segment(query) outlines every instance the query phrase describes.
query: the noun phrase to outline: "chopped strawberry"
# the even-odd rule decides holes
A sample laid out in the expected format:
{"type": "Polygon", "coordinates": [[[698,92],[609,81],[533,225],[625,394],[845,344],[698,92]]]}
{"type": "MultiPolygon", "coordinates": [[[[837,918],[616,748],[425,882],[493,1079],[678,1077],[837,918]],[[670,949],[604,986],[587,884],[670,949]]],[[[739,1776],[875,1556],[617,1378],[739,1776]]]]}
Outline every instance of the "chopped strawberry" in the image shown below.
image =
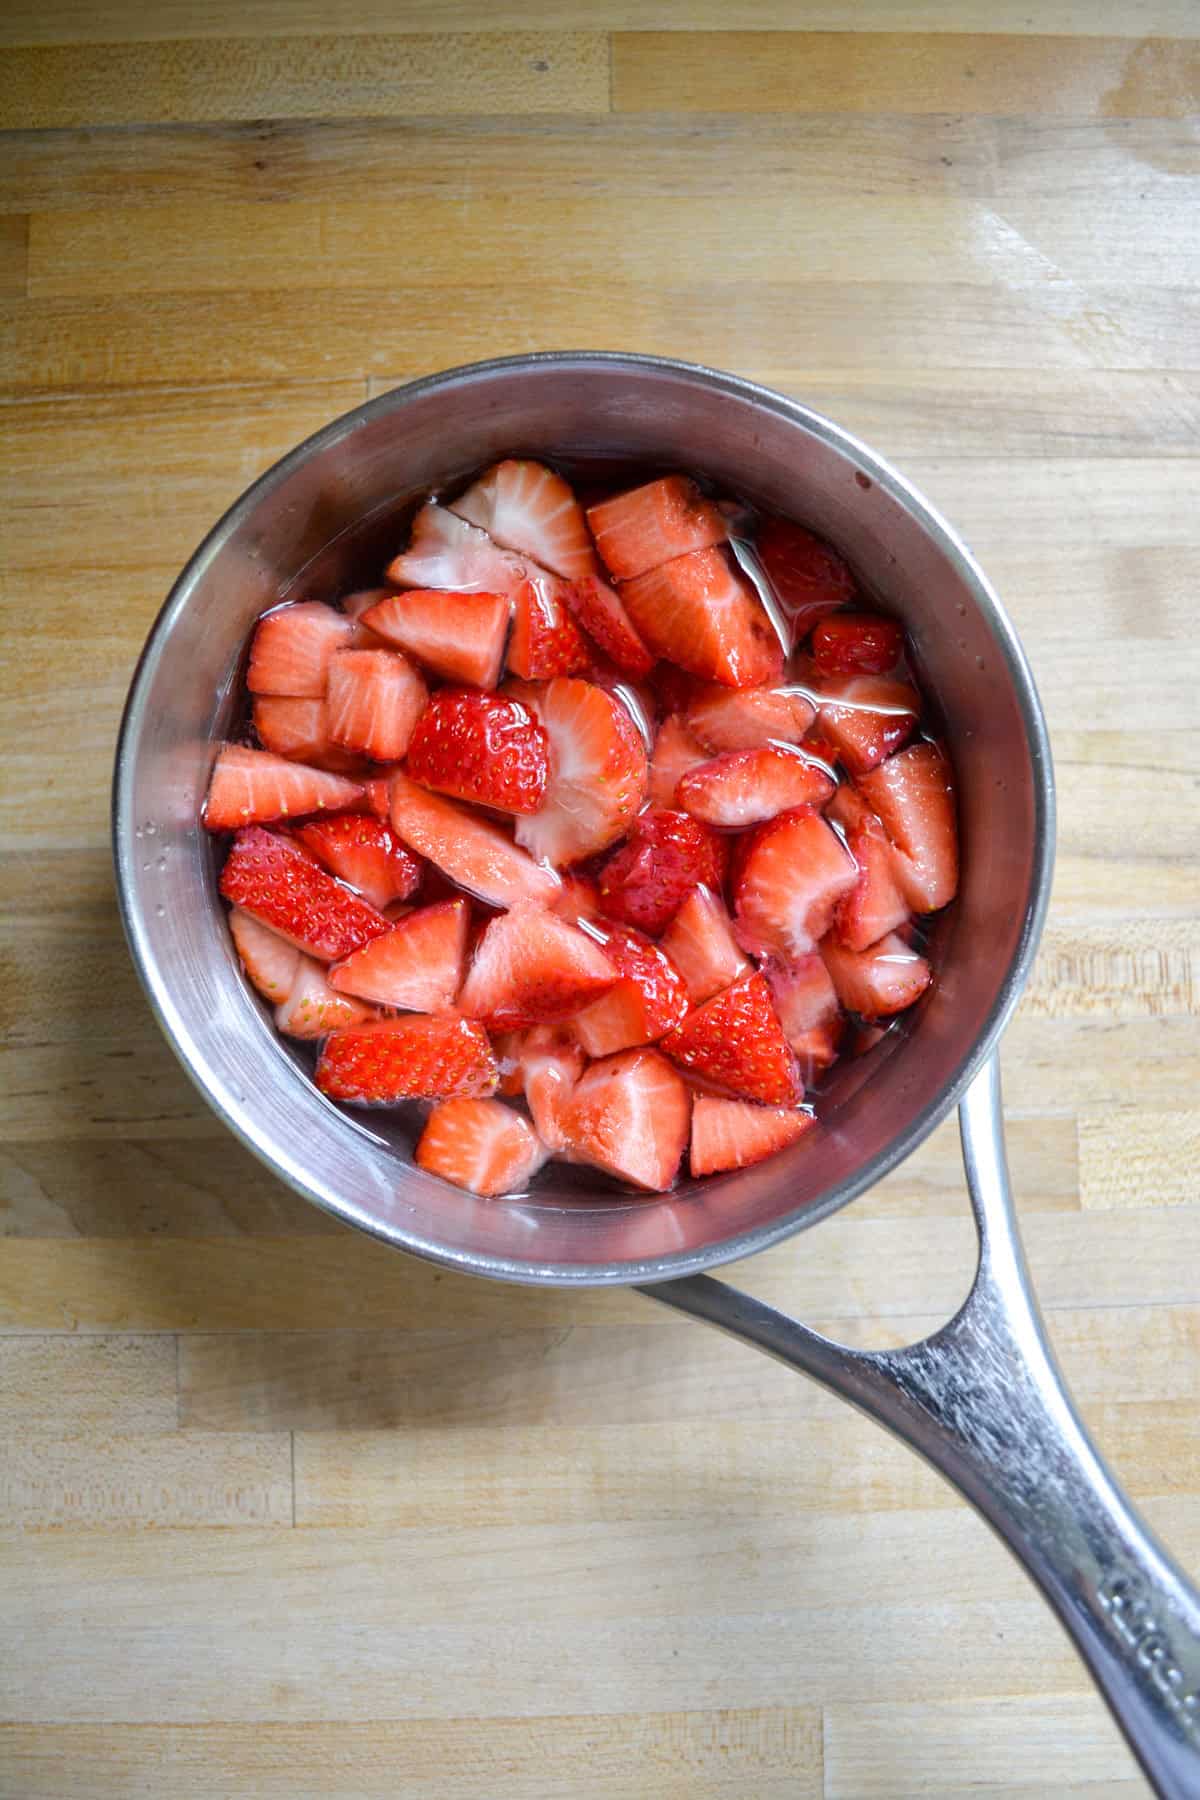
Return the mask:
{"type": "Polygon", "coordinates": [[[418,1012],[437,1012],[452,1006],[462,983],[466,953],[469,916],[468,902],[461,898],[432,905],[408,913],[385,934],[377,937],[330,970],[330,982],[335,989],[381,1005],[418,1012]]]}
{"type": "Polygon", "coordinates": [[[571,580],[594,573],[597,564],[583,510],[566,480],[543,464],[530,460],[507,459],[493,466],[450,505],[453,512],[486,532],[495,544],[528,557],[545,568],[571,580]]]}
{"type": "Polygon", "coordinates": [[[832,778],[836,779],[836,768],[839,758],[838,748],[833,742],[814,731],[809,731],[800,741],[800,748],[808,757],[820,765],[832,778]]]}
{"type": "Polygon", "coordinates": [[[353,622],[323,603],[314,601],[289,604],[263,615],[254,633],[246,682],[250,693],[320,699],[325,694],[329,664],[336,651],[346,647],[354,632],[353,622]]]}
{"type": "Polygon", "coordinates": [[[413,850],[440,869],[453,883],[491,905],[507,907],[522,899],[552,901],[560,884],[555,873],[537,864],[506,835],[502,828],[417,785],[399,770],[390,779],[391,824],[399,837],[413,850]]]}
{"type": "Polygon", "coordinates": [[[363,782],[363,799],[360,810],[369,812],[386,821],[390,818],[390,788],[392,775],[400,771],[401,765],[395,764],[368,778],[363,782]]]}
{"type": "Polygon", "coordinates": [[[697,739],[711,753],[757,748],[769,742],[798,743],[803,739],[814,719],[814,706],[804,692],[784,687],[757,687],[731,692],[718,686],[710,686],[694,694],[686,715],[687,725],[697,739]]]}
{"type": "Polygon", "coordinates": [[[444,1101],[432,1111],[414,1153],[417,1166],[456,1186],[485,1197],[521,1191],[546,1160],[546,1147],[540,1142],[526,1118],[497,1099],[460,1097],[444,1101]]]}
{"type": "Polygon", "coordinates": [[[420,885],[423,865],[395,834],[387,822],[367,811],[324,816],[297,828],[295,835],[331,873],[361,893],[381,911],[393,901],[409,899],[420,885]]]}
{"type": "Polygon", "coordinates": [[[219,749],[212,772],[204,810],[204,824],[209,831],[222,831],[324,811],[351,808],[363,797],[359,783],[262,751],[227,743],[219,749]]]}
{"type": "Polygon", "coordinates": [[[514,596],[512,608],[512,627],[506,654],[506,667],[521,679],[540,680],[578,673],[588,666],[589,650],[566,605],[566,585],[549,577],[535,577],[522,583],[514,596]]]}
{"type": "Polygon", "coordinates": [[[275,1022],[278,1030],[287,1035],[308,1040],[322,1037],[333,1031],[364,1022],[375,1016],[373,1008],[335,990],[330,985],[322,965],[310,957],[302,956],[290,992],[276,1009],[275,1022]]]}
{"type": "Polygon", "coordinates": [[[741,946],[755,954],[776,953],[788,959],[806,953],[829,928],[838,901],[857,884],[858,867],[834,831],[818,813],[806,807],[783,813],[760,828],[748,847],[735,885],[736,935],[741,946]]]}
{"type": "Polygon", "coordinates": [[[814,534],[788,520],[774,516],[766,520],[756,537],[755,548],[791,629],[793,645],[799,644],[820,619],[850,602],[855,592],[855,580],[842,558],[814,534]]]}
{"type": "Polygon", "coordinates": [[[686,715],[693,702],[701,696],[718,694],[725,698],[730,698],[730,691],[719,684],[705,683],[671,662],[661,662],[654,671],[654,689],[658,705],[664,718],[672,714],[686,715]]]}
{"type": "Polygon", "coordinates": [[[599,885],[601,901],[608,916],[657,937],[664,930],[689,894],[700,884],[719,890],[723,883],[727,853],[724,842],[706,825],[679,811],[652,808],[635,819],[627,843],[615,851],[602,870],[599,885]]]}
{"type": "Polygon", "coordinates": [[[902,655],[904,646],[904,629],[899,622],[883,615],[857,612],[840,612],[822,620],[813,631],[811,645],[813,659],[819,672],[824,675],[863,673],[882,675],[893,669],[902,655]]]}
{"type": "Polygon", "coordinates": [[[897,883],[909,904],[918,912],[938,910],[954,898],[958,883],[958,843],[953,779],[947,760],[934,744],[922,742],[890,758],[857,783],[864,799],[878,815],[895,850],[893,865],[897,883]]]}
{"type": "Polygon", "coordinates": [[[220,891],[224,897],[303,950],[323,961],[339,960],[388,929],[387,921],[367,901],[328,875],[301,845],[255,825],[237,832],[220,878],[220,891]]]}
{"type": "Polygon", "coordinates": [[[692,1075],[737,1096],[769,1105],[787,1105],[799,1102],[804,1095],[793,1056],[772,1001],[770,989],[762,975],[755,973],[741,979],[689,1014],[681,1026],[660,1041],[663,1052],[692,1075]]]}
{"type": "Polygon", "coordinates": [[[393,1104],[406,1098],[431,1099],[488,1095],[494,1091],[498,1073],[487,1034],[475,1023],[450,1012],[438,1015],[408,1014],[334,1032],[323,1045],[315,1072],[316,1086],[332,1098],[360,1104],[393,1104]]]}
{"type": "Polygon", "coordinates": [[[644,677],[654,665],[655,656],[634,626],[621,598],[613,588],[595,576],[588,576],[571,583],[565,597],[578,623],[608,657],[624,672],[636,678],[644,677]]]}
{"type": "Polygon", "coordinates": [[[916,726],[921,700],[909,683],[871,675],[832,676],[822,682],[818,714],[820,731],[836,745],[840,759],[852,774],[861,775],[873,768],[908,740],[916,726]]]}
{"type": "Polygon", "coordinates": [[[686,773],[678,783],[677,802],[680,809],[714,826],[738,828],[759,823],[797,805],[822,805],[834,794],[835,781],[794,747],[784,744],[770,744],[757,749],[728,752],[686,773]]]}
{"type": "MultiPolygon", "coordinates": [[[[396,586],[422,590],[476,591],[510,598],[526,575],[525,561],[495,546],[486,533],[446,507],[430,500],[414,518],[408,550],[395,557],[386,570],[387,579],[396,586]]],[[[372,619],[366,619],[372,630],[378,628],[372,619]]]]}
{"type": "Polygon", "coordinates": [[[433,695],[420,717],[410,739],[406,761],[408,776],[426,786],[454,797],[514,813],[532,814],[542,805],[549,777],[549,740],[543,726],[530,710],[515,700],[473,690],[444,688],[433,695]]]}
{"type": "Polygon", "coordinates": [[[419,588],[390,596],[369,611],[364,620],[378,636],[412,656],[430,672],[445,679],[491,690],[499,681],[511,605],[506,595],[485,591],[455,593],[419,588]]]}
{"type": "Polygon", "coordinates": [[[385,587],[360,590],[345,596],[340,603],[342,612],[355,623],[355,628],[346,648],[383,650],[389,646],[363,622],[365,613],[392,595],[392,590],[385,587]]]}
{"type": "Polygon", "coordinates": [[[263,696],[254,699],[252,711],[254,729],[264,749],[273,754],[300,761],[309,761],[330,748],[327,705],[324,699],[275,696],[263,696]]]}
{"type": "Polygon", "coordinates": [[[393,761],[403,755],[428,697],[424,680],[409,658],[393,650],[344,650],[335,656],[330,665],[327,696],[330,735],[333,742],[377,761],[393,761]]]}
{"type": "Polygon", "coordinates": [[[538,858],[562,868],[608,847],[626,832],[643,802],[648,778],[645,747],[625,708],[607,692],[589,682],[563,677],[540,688],[521,686],[509,690],[532,709],[548,733],[550,748],[549,784],[540,811],[516,820],[516,840],[538,858]]]}
{"type": "Polygon", "coordinates": [[[485,1021],[496,1030],[565,1018],[614,986],[619,974],[595,939],[555,914],[537,905],[522,905],[489,921],[479,940],[459,1000],[463,1015],[485,1021]]]}
{"type": "Polygon", "coordinates": [[[231,912],[229,920],[231,934],[243,968],[253,985],[262,996],[276,1004],[286,999],[295,979],[301,956],[296,946],[281,937],[249,913],[235,907],[231,912]]]}
{"type": "Polygon", "coordinates": [[[680,1076],[655,1049],[645,1048],[626,1051],[592,1064],[580,1079],[563,1114],[562,1125],[572,1157],[649,1191],[665,1191],[673,1182],[687,1142],[690,1117],[690,1096],[680,1076]]]}
{"type": "Polygon", "coordinates": [[[653,745],[658,710],[654,693],[646,681],[638,682],[621,670],[600,652],[594,651],[589,658],[586,679],[603,689],[622,705],[642,740],[648,756],[653,745]]]}
{"type": "Polygon", "coordinates": [[[698,886],[684,901],[663,935],[662,948],[683,977],[692,1006],[699,1006],[730,985],[748,971],[750,966],[734,941],[731,920],[721,899],[706,886],[698,886]]]}
{"type": "Polygon", "coordinates": [[[768,1107],[747,1102],[698,1095],[693,1105],[690,1168],[693,1178],[752,1165],[793,1144],[817,1122],[813,1113],[790,1107],[768,1107]]]}
{"type": "Polygon", "coordinates": [[[708,761],[710,753],[701,746],[684,721],[677,714],[671,714],[664,721],[655,738],[649,772],[648,797],[652,805],[673,808],[676,803],[676,792],[680,778],[690,770],[708,761]]]}
{"type": "Polygon", "coordinates": [[[912,1005],[929,986],[932,976],[928,962],[893,932],[864,951],[848,950],[827,937],[821,944],[820,951],[843,1006],[869,1020],[889,1016],[912,1005]]]}
{"type": "Polygon", "coordinates": [[[843,1034],[844,1021],[836,991],[820,954],[814,951],[787,962],[768,960],[763,967],[785,1035],[796,1057],[801,1076],[807,1086],[836,1059],[843,1034]]]}
{"type": "Polygon", "coordinates": [[[872,820],[848,834],[848,849],[860,869],[857,884],[839,903],[835,916],[833,935],[838,943],[852,950],[863,950],[909,919],[909,907],[898,887],[895,876],[895,856],[881,826],[872,820]]]}
{"type": "Polygon", "coordinates": [[[754,687],[778,678],[783,657],[773,628],[756,594],[719,548],[692,551],[621,585],[621,597],[634,626],[651,650],[691,672],[734,688],[754,687]]]}
{"type": "Polygon", "coordinates": [[[560,891],[551,903],[553,911],[570,922],[577,922],[582,919],[593,921],[601,917],[602,909],[598,887],[594,878],[578,871],[572,871],[563,876],[560,891]]]}
{"type": "Polygon", "coordinates": [[[575,1035],[589,1056],[596,1058],[655,1041],[681,1023],[689,1006],[685,982],[664,951],[638,932],[619,927],[606,934],[603,952],[622,978],[608,992],[576,1015],[574,1022],[575,1035]]]}
{"type": "Polygon", "coordinates": [[[563,1150],[566,1142],[563,1125],[566,1110],[586,1062],[583,1052],[566,1025],[543,1025],[534,1027],[525,1034],[518,1058],[520,1085],[539,1137],[551,1152],[563,1150]]]}
{"type": "Polygon", "coordinates": [[[715,505],[704,496],[694,482],[681,474],[656,480],[588,508],[587,518],[601,556],[612,577],[622,580],[635,577],[681,555],[722,543],[727,537],[726,521],[715,505]]]}
{"type": "Polygon", "coordinates": [[[498,1083],[497,1092],[504,1097],[512,1098],[520,1096],[524,1090],[520,1056],[523,1045],[529,1034],[528,1030],[515,1030],[492,1034],[492,1043],[498,1070],[498,1083]]]}

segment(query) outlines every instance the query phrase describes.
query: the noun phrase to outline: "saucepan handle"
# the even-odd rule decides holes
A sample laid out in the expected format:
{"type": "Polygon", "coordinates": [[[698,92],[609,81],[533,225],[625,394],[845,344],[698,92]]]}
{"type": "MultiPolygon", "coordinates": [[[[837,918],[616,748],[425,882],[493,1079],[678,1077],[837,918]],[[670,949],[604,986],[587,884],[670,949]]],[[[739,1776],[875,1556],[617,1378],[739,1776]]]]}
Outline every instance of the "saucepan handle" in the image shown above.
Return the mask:
{"type": "Polygon", "coordinates": [[[970,1296],[955,1317],[935,1335],[900,1351],[862,1352],[837,1344],[720,1281],[704,1275],[642,1289],[663,1303],[706,1320],[817,1379],[890,1429],[931,1463],[976,1506],[1037,1582],[1063,1621],[1150,1781],[1166,1800],[1196,1800],[1200,1793],[1200,1595],[1160,1546],[1117,1487],[1074,1408],[1048,1343],[1029,1281],[1011,1200],[1003,1138],[998,1067],[993,1059],[970,1086],[959,1110],[966,1175],[980,1238],[979,1267],[970,1296]]]}

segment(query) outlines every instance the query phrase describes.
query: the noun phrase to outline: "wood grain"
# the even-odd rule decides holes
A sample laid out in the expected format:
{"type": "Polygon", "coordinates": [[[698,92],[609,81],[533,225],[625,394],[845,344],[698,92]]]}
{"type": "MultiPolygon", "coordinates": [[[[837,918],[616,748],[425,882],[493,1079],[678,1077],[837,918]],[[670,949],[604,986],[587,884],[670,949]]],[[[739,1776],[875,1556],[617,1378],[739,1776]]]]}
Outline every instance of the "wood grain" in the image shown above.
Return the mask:
{"type": "MultiPolygon", "coordinates": [[[[1060,811],[1055,893],[1040,957],[1003,1049],[1009,1147],[1025,1238],[1056,1352],[1113,1467],[1186,1566],[1200,1567],[1200,1196],[1196,1193],[1200,822],[1197,475],[1200,470],[1200,16],[1192,0],[953,0],[567,0],[552,16],[534,0],[343,0],[136,0],[8,0],[0,26],[0,621],[0,1794],[18,1800],[377,1800],[692,1800],[1131,1800],[1147,1791],[1059,1629],[994,1540],[917,1459],[814,1385],[629,1293],[533,1291],[467,1282],[388,1254],[284,1191],[206,1110],[146,1011],[118,925],[107,836],[110,753],[130,668],[175,573],[228,502],[301,437],[372,393],[470,358],[563,346],[633,348],[734,368],[830,414],[897,462],[962,529],[1002,594],[1033,663],[1052,732],[1060,811]]],[[[953,1120],[848,1212],[733,1272],[736,1280],[851,1345],[894,1347],[935,1331],[964,1293],[974,1256],[953,1120]]]]}

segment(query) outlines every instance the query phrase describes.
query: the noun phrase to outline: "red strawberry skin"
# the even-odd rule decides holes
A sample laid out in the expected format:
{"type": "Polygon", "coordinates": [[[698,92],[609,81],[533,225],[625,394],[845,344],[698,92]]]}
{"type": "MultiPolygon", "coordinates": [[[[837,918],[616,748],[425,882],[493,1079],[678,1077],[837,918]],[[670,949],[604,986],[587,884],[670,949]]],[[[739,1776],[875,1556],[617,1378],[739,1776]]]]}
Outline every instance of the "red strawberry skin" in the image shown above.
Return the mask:
{"type": "Polygon", "coordinates": [[[343,958],[390,928],[387,920],[363,898],[332,878],[300,845],[255,825],[239,831],[234,840],[219,882],[222,896],[319,960],[328,962],[343,958]]]}
{"type": "Polygon", "coordinates": [[[600,1057],[656,1040],[679,1025],[687,1013],[689,1004],[685,982],[663,950],[639,933],[619,926],[605,937],[604,953],[622,978],[608,993],[575,1016],[575,1033],[589,1056],[600,1057]]]}
{"type": "Polygon", "coordinates": [[[409,744],[406,765],[410,778],[425,786],[460,799],[515,813],[531,814],[538,810],[545,795],[549,772],[549,739],[543,726],[528,709],[517,701],[470,690],[442,689],[433,696],[418,721],[409,744]]]}
{"type": "Polygon", "coordinates": [[[380,910],[394,901],[408,899],[420,885],[423,867],[421,860],[406,847],[384,819],[363,812],[327,815],[296,828],[296,837],[333,874],[358,890],[380,910]]]}
{"type": "Polygon", "coordinates": [[[622,672],[636,679],[645,676],[654,665],[656,658],[634,626],[622,601],[611,587],[594,577],[585,577],[571,584],[567,596],[568,603],[580,626],[622,672]]]}
{"type": "Polygon", "coordinates": [[[816,668],[825,675],[855,673],[886,674],[896,666],[904,649],[904,629],[897,621],[881,615],[853,612],[839,612],[820,621],[812,632],[811,649],[816,668]]]}
{"type": "Polygon", "coordinates": [[[721,891],[727,860],[726,843],[708,826],[686,814],[664,809],[649,809],[636,819],[627,842],[610,857],[599,878],[600,901],[607,916],[654,936],[660,935],[697,884],[721,891]]]}
{"type": "Polygon", "coordinates": [[[772,517],[765,521],[757,537],[755,547],[777,597],[791,625],[794,644],[799,644],[820,619],[850,602],[855,592],[855,580],[846,564],[829,545],[804,528],[784,518],[772,517]]]}
{"type": "Polygon", "coordinates": [[[688,1015],[680,1027],[662,1039],[659,1048],[680,1067],[736,1097],[776,1106],[794,1105],[804,1097],[793,1054],[785,1037],[765,979],[758,973],[743,978],[688,1015]]]}
{"type": "Polygon", "coordinates": [[[916,728],[920,705],[919,695],[907,682],[860,674],[825,678],[819,698],[819,732],[837,747],[839,759],[853,775],[864,775],[905,744],[916,728]]]}
{"type": "Polygon", "coordinates": [[[565,584],[546,578],[532,578],[523,584],[514,597],[512,625],[506,656],[506,666],[514,675],[527,680],[545,680],[578,673],[588,666],[591,652],[564,603],[565,584]]]}
{"type": "Polygon", "coordinates": [[[489,1095],[497,1083],[497,1067],[488,1037],[479,1025],[450,1013],[434,1016],[414,1014],[337,1031],[326,1039],[315,1072],[316,1086],[331,1098],[358,1104],[392,1104],[405,1099],[443,1099],[461,1095],[489,1095]]]}

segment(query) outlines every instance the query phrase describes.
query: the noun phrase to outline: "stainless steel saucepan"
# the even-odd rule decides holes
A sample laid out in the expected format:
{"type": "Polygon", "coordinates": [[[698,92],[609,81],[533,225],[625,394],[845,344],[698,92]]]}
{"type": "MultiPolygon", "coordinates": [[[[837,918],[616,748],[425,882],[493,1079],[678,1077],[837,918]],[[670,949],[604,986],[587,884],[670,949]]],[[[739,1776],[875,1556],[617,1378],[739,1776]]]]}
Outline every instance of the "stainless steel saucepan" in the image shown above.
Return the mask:
{"type": "Polygon", "coordinates": [[[1046,732],[1033,681],[1008,617],[966,547],[930,506],[878,456],[822,417],[771,391],[705,368],[634,355],[551,354],[491,361],[414,382],[332,423],[259,479],[214,529],[181,575],[151,633],[131,688],[116,759],[113,823],[120,900],[133,957],[164,1031],[200,1091],[241,1140],[301,1195],[393,1246],[462,1271],[516,1282],[570,1286],[626,1284],[736,1335],[823,1382],[907,1441],[970,1500],[1022,1561],[1066,1626],[1153,1785],[1174,1800],[1200,1795],[1200,1598],[1120,1495],[1063,1388],[1029,1284],[1012,1209],[1002,1137],[996,1045],[1029,973],[1049,897],[1054,837],[1053,786],[1046,732]],[[458,1193],[414,1168],[403,1135],[371,1112],[352,1119],[318,1094],[237,970],[217,893],[213,848],[197,824],[213,746],[234,715],[240,650],[257,613],[286,594],[328,597],[374,582],[414,498],[514,451],[584,462],[616,458],[695,471],[766,508],[801,517],[846,550],[862,577],[904,619],[925,678],[940,705],[958,779],[964,870],[961,897],[936,934],[937,986],[912,1019],[863,1058],[838,1066],[821,1106],[822,1130],[754,1169],[683,1186],[662,1201],[616,1201],[571,1170],[549,1168],[530,1198],[493,1202],[458,1193]],[[867,1353],[840,1346],[704,1273],[818,1224],[899,1164],[956,1104],[981,1252],[969,1299],[942,1330],[905,1350],[867,1353]]]}

